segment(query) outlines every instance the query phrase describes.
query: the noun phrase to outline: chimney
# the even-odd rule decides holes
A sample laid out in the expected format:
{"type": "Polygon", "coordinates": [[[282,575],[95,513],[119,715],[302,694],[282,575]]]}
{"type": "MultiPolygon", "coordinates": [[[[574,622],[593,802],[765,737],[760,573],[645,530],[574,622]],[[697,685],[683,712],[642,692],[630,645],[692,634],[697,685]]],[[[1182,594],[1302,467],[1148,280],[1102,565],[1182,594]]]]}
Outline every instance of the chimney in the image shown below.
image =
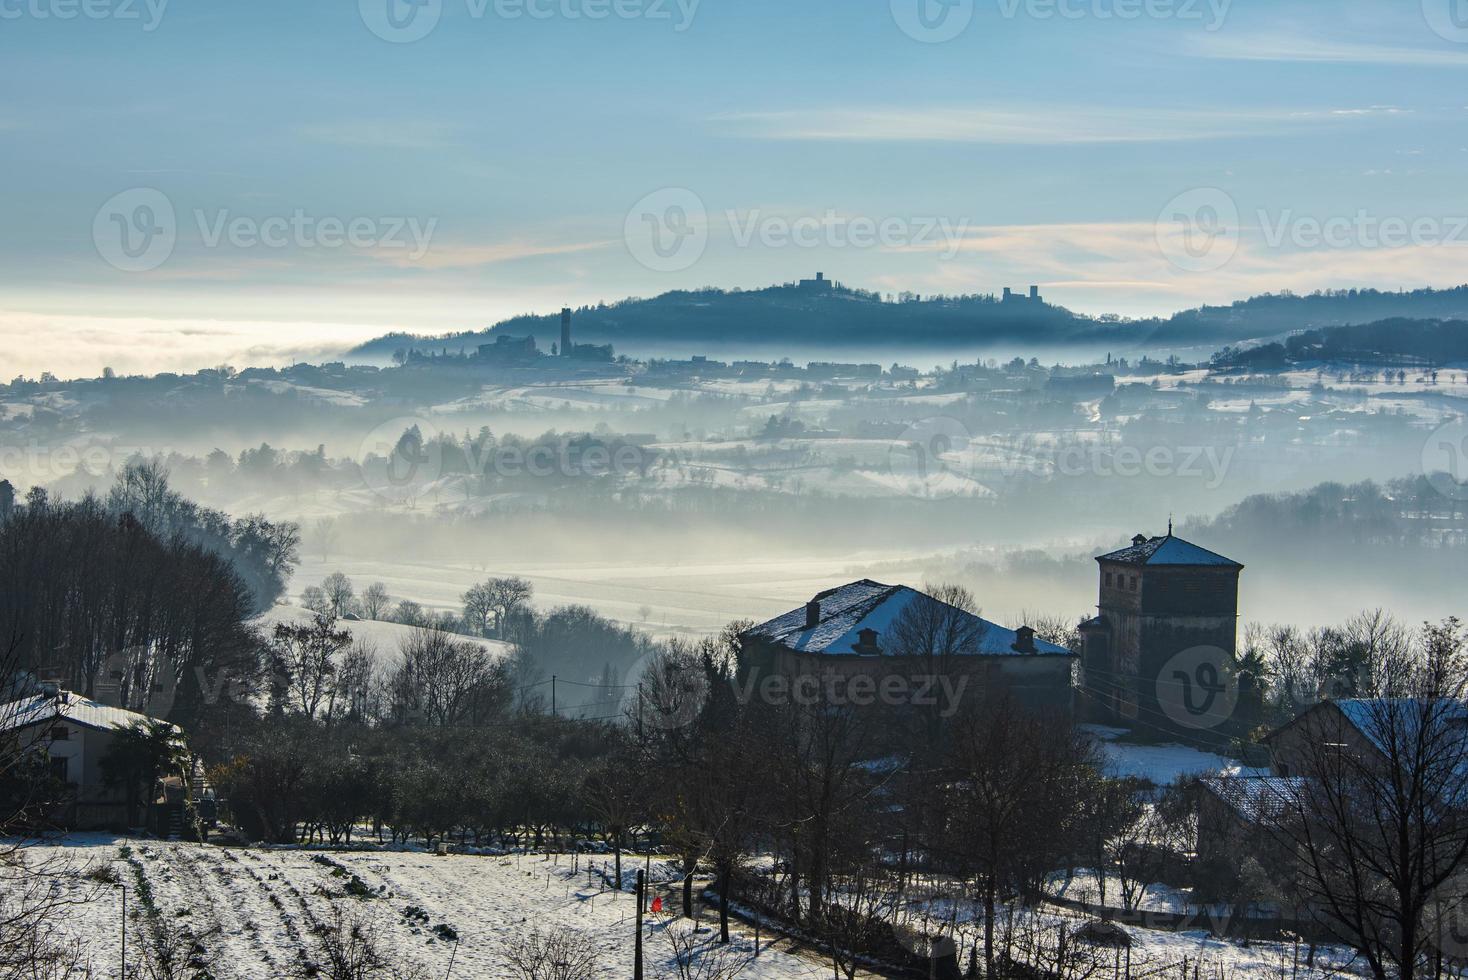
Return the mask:
{"type": "Polygon", "coordinates": [[[1035,642],[1035,632],[1033,628],[1026,626],[1022,626],[1016,629],[1016,640],[1012,647],[1014,651],[1024,654],[1034,654],[1038,652],[1035,642]]]}
{"type": "Polygon", "coordinates": [[[1031,285],[1029,294],[1031,301],[1040,301],[1040,296],[1038,285],[1031,285]]]}
{"type": "Polygon", "coordinates": [[[1149,539],[1147,535],[1142,533],[1140,533],[1133,537],[1132,542],[1133,546],[1139,546],[1147,543],[1149,539]]]}
{"type": "Polygon", "coordinates": [[[805,628],[809,629],[813,628],[819,624],[821,615],[821,604],[819,599],[814,599],[806,605],[806,619],[805,628]]]}
{"type": "Polygon", "coordinates": [[[561,315],[561,331],[560,354],[565,357],[570,357],[573,349],[571,331],[572,312],[570,308],[563,308],[561,315]]]}
{"type": "Polygon", "coordinates": [[[1012,299],[1013,293],[1011,287],[1004,287],[1003,292],[1003,300],[1008,301],[1012,299]]]}

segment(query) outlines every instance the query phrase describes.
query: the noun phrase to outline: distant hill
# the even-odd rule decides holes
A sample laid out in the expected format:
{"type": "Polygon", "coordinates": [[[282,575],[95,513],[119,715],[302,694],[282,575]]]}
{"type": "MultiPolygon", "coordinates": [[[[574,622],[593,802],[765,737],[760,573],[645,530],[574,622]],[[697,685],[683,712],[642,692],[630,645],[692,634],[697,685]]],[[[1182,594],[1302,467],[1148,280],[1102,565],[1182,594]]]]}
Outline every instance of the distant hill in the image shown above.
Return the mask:
{"type": "Polygon", "coordinates": [[[1306,295],[1266,294],[1238,301],[1228,306],[1207,306],[1174,314],[1153,336],[1153,341],[1162,345],[1202,337],[1225,340],[1266,339],[1297,331],[1371,323],[1398,318],[1428,320],[1468,318],[1468,285],[1453,288],[1390,292],[1371,289],[1324,291],[1306,295]]]}
{"type": "Polygon", "coordinates": [[[1304,362],[1353,362],[1378,366],[1407,366],[1431,368],[1468,362],[1468,321],[1458,319],[1438,320],[1392,318],[1371,323],[1313,329],[1291,334],[1283,341],[1242,349],[1226,347],[1214,357],[1214,364],[1256,370],[1276,369],[1304,362]]]}
{"type": "MultiPolygon", "coordinates": [[[[1122,349],[1263,340],[1304,329],[1368,322],[1392,317],[1468,317],[1468,287],[1395,293],[1357,290],[1297,296],[1288,294],[1259,296],[1224,307],[1202,307],[1162,319],[1127,320],[1111,316],[1091,317],[1020,294],[1008,300],[985,294],[886,303],[876,293],[839,287],[820,292],[789,285],[749,291],[704,290],[670,292],[651,299],[636,298],[576,310],[575,338],[578,343],[614,344],[620,351],[635,353],[639,345],[755,343],[859,348],[959,347],[1018,341],[1037,347],[1104,343],[1122,349]]],[[[355,355],[385,358],[404,348],[472,349],[500,334],[534,336],[543,351],[559,339],[559,316],[523,315],[481,330],[429,336],[394,333],[373,340],[350,352],[355,355]]]]}

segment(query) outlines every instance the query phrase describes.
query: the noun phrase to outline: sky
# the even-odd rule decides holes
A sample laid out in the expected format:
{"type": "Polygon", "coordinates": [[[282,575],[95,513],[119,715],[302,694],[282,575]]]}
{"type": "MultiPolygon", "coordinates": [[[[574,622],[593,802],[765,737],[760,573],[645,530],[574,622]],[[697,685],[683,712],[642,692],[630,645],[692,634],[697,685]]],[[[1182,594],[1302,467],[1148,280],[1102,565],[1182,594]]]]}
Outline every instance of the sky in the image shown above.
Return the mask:
{"type": "Polygon", "coordinates": [[[887,293],[976,293],[1037,284],[1049,300],[1089,314],[1151,315],[1283,289],[1449,286],[1468,278],[1468,0],[186,0],[0,0],[0,215],[0,331],[12,372],[72,375],[272,363],[322,355],[391,329],[430,332],[481,328],[510,315],[702,286],[755,288],[823,272],[845,284],[887,293]]]}

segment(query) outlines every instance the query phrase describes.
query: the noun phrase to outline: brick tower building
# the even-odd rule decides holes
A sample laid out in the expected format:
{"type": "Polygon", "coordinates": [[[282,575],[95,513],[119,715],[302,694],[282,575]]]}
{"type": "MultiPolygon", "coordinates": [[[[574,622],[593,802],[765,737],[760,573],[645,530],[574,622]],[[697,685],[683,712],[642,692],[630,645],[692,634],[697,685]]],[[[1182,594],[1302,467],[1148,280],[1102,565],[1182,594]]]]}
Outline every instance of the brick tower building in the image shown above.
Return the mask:
{"type": "Polygon", "coordinates": [[[1172,535],[1160,537],[1135,536],[1131,547],[1099,557],[1099,615],[1082,625],[1083,700],[1092,719],[1176,734],[1216,733],[1226,719],[1212,718],[1200,709],[1217,713],[1215,702],[1236,654],[1239,576],[1245,566],[1172,535]]]}

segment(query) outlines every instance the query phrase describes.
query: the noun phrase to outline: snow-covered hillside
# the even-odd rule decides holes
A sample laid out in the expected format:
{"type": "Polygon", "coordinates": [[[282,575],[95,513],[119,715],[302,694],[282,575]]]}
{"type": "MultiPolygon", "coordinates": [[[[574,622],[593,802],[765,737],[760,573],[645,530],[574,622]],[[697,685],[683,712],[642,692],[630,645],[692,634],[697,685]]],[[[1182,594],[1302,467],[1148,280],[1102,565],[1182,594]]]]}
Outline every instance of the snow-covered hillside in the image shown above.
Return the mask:
{"type": "MultiPolygon", "coordinates": [[[[393,662],[405,641],[412,635],[414,628],[396,623],[364,620],[358,621],[340,620],[338,626],[351,632],[354,640],[365,641],[376,653],[381,664],[393,662]]],[[[255,619],[254,623],[268,633],[278,623],[300,624],[311,621],[313,613],[304,607],[292,605],[276,605],[255,619]]],[[[462,636],[455,639],[478,645],[495,656],[508,656],[511,645],[499,641],[462,636]]]]}

